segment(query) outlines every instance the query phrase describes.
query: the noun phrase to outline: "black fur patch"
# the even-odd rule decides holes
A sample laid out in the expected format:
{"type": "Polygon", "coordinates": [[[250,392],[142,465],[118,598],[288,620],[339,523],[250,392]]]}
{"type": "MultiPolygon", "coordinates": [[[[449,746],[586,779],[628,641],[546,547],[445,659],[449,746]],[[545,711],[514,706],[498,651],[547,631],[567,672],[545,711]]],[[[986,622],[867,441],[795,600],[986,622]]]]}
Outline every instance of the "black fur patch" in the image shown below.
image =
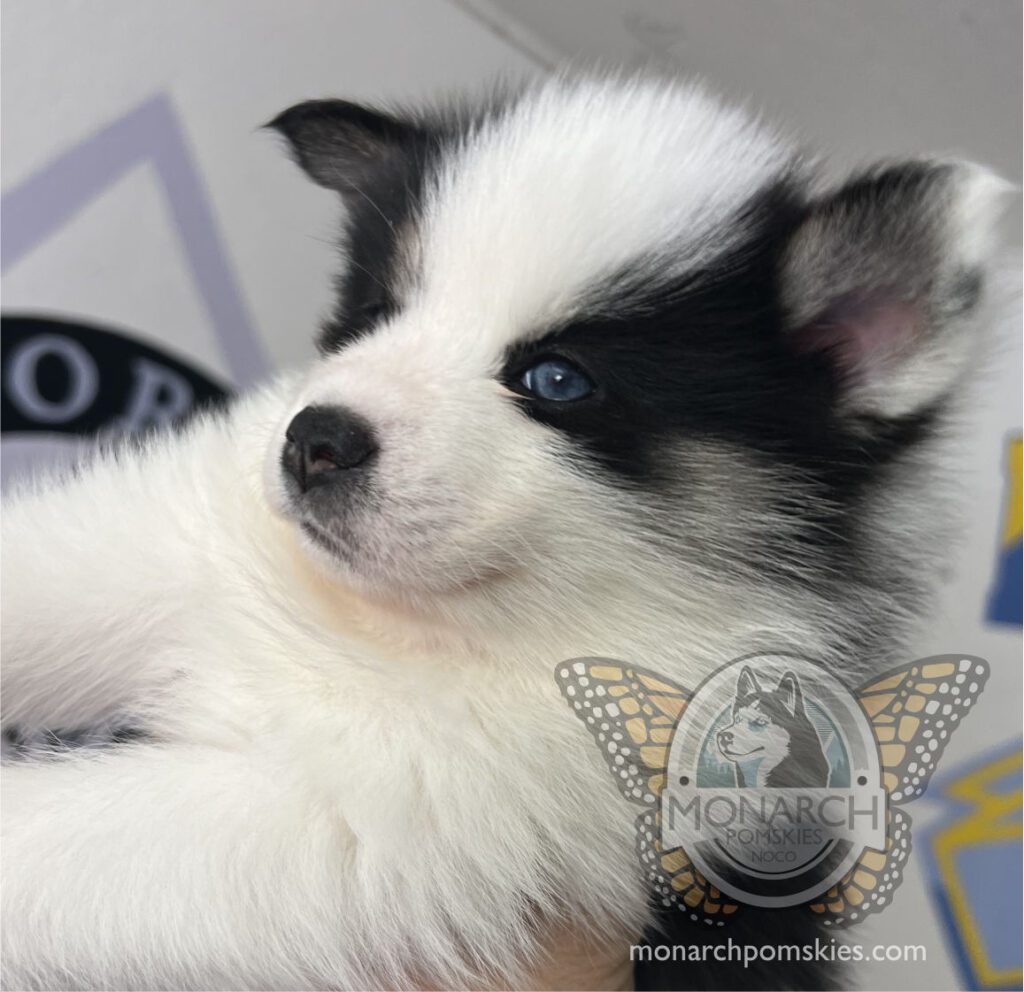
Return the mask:
{"type": "Polygon", "coordinates": [[[392,158],[356,191],[347,196],[343,240],[346,264],[337,281],[338,296],[335,310],[323,325],[318,341],[319,349],[326,354],[339,350],[399,310],[399,301],[395,292],[395,263],[402,231],[412,226],[420,209],[424,186],[444,144],[442,133],[418,129],[405,136],[402,156],[392,158]]]}
{"type": "Polygon", "coordinates": [[[667,485],[680,489],[679,464],[671,452],[681,444],[720,441],[741,449],[747,457],[798,477],[819,497],[812,506],[781,501],[773,510],[799,519],[800,528],[788,534],[784,545],[763,548],[766,568],[812,549],[850,552],[859,501],[895,458],[930,434],[939,412],[929,408],[906,420],[861,420],[855,425],[839,413],[843,384],[826,353],[802,353],[792,345],[780,296],[780,266],[785,247],[813,208],[803,198],[799,184],[783,180],[749,202],[734,220],[752,232],[742,245],[673,283],[650,291],[637,276],[643,265],[621,272],[621,315],[580,319],[508,352],[503,379],[514,390],[523,370],[544,357],[564,356],[582,368],[598,386],[592,396],[576,402],[554,403],[527,397],[518,401],[526,415],[573,437],[598,472],[642,495],[667,485]]]}
{"type": "Polygon", "coordinates": [[[395,291],[396,261],[403,233],[412,234],[421,207],[424,189],[441,159],[485,122],[506,112],[518,97],[516,91],[496,88],[489,98],[475,103],[453,103],[426,113],[389,113],[338,100],[308,101],[282,113],[267,125],[287,138],[294,158],[314,181],[344,194],[343,269],[336,282],[338,293],[335,309],[323,324],[317,344],[323,353],[336,352],[399,311],[401,302],[395,291]]]}
{"type": "Polygon", "coordinates": [[[749,203],[735,223],[755,221],[752,236],[741,246],[673,283],[649,289],[642,282],[643,261],[612,280],[623,287],[622,316],[601,316],[578,320],[509,353],[505,374],[510,386],[521,370],[544,355],[564,355],[582,367],[599,387],[591,398],[567,405],[526,399],[522,408],[533,418],[574,435],[610,471],[643,482],[658,481],[664,439],[718,437],[775,453],[801,433],[818,434],[832,397],[820,377],[804,377],[803,390],[793,388],[801,372],[798,361],[784,346],[775,283],[778,256],[803,213],[797,192],[781,184],[749,203]],[[785,404],[778,400],[792,393],[785,404]]]}

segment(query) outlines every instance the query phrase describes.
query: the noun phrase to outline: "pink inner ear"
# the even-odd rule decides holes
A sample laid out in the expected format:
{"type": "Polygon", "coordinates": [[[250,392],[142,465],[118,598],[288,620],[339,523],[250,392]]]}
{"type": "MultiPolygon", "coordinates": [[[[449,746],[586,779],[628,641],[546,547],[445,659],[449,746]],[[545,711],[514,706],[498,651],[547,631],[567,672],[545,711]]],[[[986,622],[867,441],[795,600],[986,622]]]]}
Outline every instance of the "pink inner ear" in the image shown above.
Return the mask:
{"type": "Polygon", "coordinates": [[[858,297],[836,304],[820,317],[797,331],[794,336],[795,347],[803,353],[827,351],[841,380],[855,386],[883,378],[911,354],[924,329],[920,305],[914,302],[875,297],[858,297]]]}

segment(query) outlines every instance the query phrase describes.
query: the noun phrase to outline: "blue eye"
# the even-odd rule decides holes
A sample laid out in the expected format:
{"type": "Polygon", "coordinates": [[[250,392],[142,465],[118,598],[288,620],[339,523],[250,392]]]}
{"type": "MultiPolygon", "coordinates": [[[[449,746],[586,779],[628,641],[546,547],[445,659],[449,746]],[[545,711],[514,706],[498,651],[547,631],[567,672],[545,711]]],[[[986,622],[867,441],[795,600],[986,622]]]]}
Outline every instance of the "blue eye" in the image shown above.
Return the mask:
{"type": "Polygon", "coordinates": [[[544,359],[522,373],[520,381],[525,390],[540,399],[557,402],[573,401],[585,398],[594,391],[594,383],[578,368],[566,359],[544,359]]]}

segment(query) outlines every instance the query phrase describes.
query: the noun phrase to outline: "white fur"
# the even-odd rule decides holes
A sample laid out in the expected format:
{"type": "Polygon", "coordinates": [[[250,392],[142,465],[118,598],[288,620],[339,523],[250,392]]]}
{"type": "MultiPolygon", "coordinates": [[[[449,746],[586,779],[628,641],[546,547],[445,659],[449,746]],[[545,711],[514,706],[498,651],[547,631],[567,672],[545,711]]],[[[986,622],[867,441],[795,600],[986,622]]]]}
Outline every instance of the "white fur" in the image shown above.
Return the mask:
{"type": "MultiPolygon", "coordinates": [[[[565,917],[612,938],[635,934],[646,918],[646,893],[633,850],[634,809],[621,799],[597,752],[560,699],[551,673],[564,658],[597,654],[634,660],[692,687],[715,666],[762,646],[835,656],[865,617],[897,617],[901,608],[879,589],[838,584],[782,593],[746,569],[741,548],[758,534],[798,531],[799,519],[763,510],[758,494],[787,486],[786,474],[723,443],[677,452],[690,499],[640,510],[625,493],[579,470],[570,443],[518,413],[493,378],[504,346],[571,312],[590,285],[641,250],[678,270],[742,233],[721,228],[737,205],[790,160],[788,152],[741,116],[678,86],[543,88],[500,126],[487,126],[462,149],[431,193],[424,226],[411,237],[403,312],[385,328],[317,364],[303,380],[288,377],[185,432],[100,461],[67,487],[44,483],[4,509],[4,721],[26,729],[141,721],[154,739],[114,750],[12,764],[4,770],[4,967],[9,988],[352,988],[515,983],[536,961],[536,930],[565,917]],[[357,522],[361,539],[345,567],[301,536],[280,487],[278,459],[285,424],[304,405],[342,400],[371,419],[381,436],[381,503],[357,522]],[[672,532],[673,554],[651,539],[651,532],[672,532]]],[[[885,497],[906,506],[898,479],[885,497]]],[[[895,545],[882,520],[878,541],[895,545]]]]}
{"type": "Polygon", "coordinates": [[[458,154],[450,157],[428,200],[420,238],[421,272],[412,302],[425,309],[424,319],[466,338],[460,345],[493,356],[496,344],[543,333],[556,321],[569,318],[581,302],[614,304],[614,300],[593,300],[594,288],[628,261],[646,259],[645,273],[650,280],[671,280],[743,239],[748,232],[730,216],[765,184],[794,166],[794,150],[740,111],[724,107],[700,91],[637,79],[613,86],[598,83],[564,87],[552,84],[470,137],[458,154]]]}

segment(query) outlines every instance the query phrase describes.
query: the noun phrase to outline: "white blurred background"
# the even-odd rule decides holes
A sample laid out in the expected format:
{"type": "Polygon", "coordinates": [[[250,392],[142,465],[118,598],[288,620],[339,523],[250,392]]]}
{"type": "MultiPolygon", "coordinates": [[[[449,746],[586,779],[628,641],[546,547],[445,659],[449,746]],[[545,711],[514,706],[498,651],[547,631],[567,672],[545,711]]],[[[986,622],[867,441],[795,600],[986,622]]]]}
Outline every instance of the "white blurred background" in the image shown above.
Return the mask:
{"type": "MultiPolygon", "coordinates": [[[[4,479],[78,444],[84,425],[164,416],[183,395],[174,362],[232,390],[311,356],[314,327],[328,306],[338,208],[333,195],[308,183],[259,125],[296,100],[331,95],[366,101],[415,100],[508,77],[546,73],[567,59],[703,76],[716,88],[782,119],[812,147],[827,153],[836,172],[882,157],[927,152],[951,153],[989,164],[1014,183],[1021,182],[1021,9],[1015,0],[307,0],[4,0],[2,10],[4,414],[4,479]],[[149,381],[110,368],[138,370],[130,350],[142,345],[167,359],[149,381]],[[103,347],[74,329],[82,323],[127,348],[126,365],[105,366],[103,347]],[[18,356],[41,377],[35,385],[11,372],[18,356]]],[[[968,499],[968,534],[948,575],[941,607],[920,638],[919,654],[960,651],[988,657],[995,669],[987,695],[949,748],[937,781],[913,809],[915,850],[909,876],[891,908],[857,939],[926,945],[926,964],[867,964],[855,972],[863,987],[890,989],[1004,988],[1021,985],[1021,768],[1020,480],[1007,475],[1021,424],[1021,329],[1015,306],[968,427],[959,465],[968,499]],[[959,805],[950,793],[958,789],[977,798],[959,805]]],[[[1020,280],[1020,208],[1015,201],[1005,222],[1009,281],[1020,280]]]]}

